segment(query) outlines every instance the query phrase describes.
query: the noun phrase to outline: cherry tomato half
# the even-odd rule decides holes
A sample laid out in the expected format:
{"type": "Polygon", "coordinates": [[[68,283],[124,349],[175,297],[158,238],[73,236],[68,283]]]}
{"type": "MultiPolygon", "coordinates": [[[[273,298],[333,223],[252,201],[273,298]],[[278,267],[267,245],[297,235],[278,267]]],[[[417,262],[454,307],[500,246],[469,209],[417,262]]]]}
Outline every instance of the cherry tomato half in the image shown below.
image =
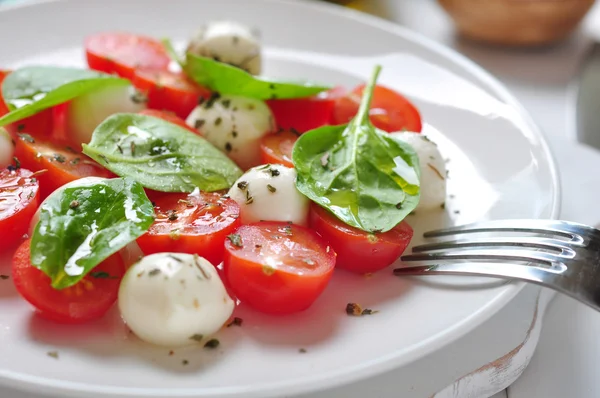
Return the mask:
{"type": "Polygon", "coordinates": [[[282,129],[295,131],[302,133],[322,126],[331,124],[333,112],[337,99],[342,97],[345,93],[344,87],[336,87],[312,97],[305,98],[270,100],[266,101],[268,105],[273,113],[276,123],[282,129]]]}
{"type": "Polygon", "coordinates": [[[187,125],[185,121],[173,113],[168,111],[162,111],[154,109],[146,109],[138,113],[141,114],[156,117],[177,125],[186,129],[196,134],[201,135],[199,131],[188,125],[187,125]]]}
{"type": "MultiPolygon", "coordinates": [[[[39,137],[49,136],[53,130],[53,116],[52,109],[46,109],[32,116],[5,126],[14,139],[19,131],[20,132],[27,133],[34,136],[39,137]]],[[[0,117],[8,113],[9,113],[9,108],[4,102],[1,89],[0,90],[0,117]]],[[[0,89],[4,78],[12,71],[5,70],[0,70],[0,89]]]]}
{"type": "Polygon", "coordinates": [[[184,194],[172,193],[154,197],[156,219],[146,234],[142,235],[137,241],[145,255],[162,252],[196,253],[216,265],[223,261],[224,243],[226,237],[234,231],[240,224],[239,213],[240,209],[236,202],[217,193],[200,193],[184,194]]]}
{"type": "Polygon", "coordinates": [[[39,181],[32,177],[32,172],[22,168],[15,170],[9,170],[7,169],[0,171],[0,252],[14,245],[22,239],[23,235],[27,232],[30,222],[40,203],[39,181]]]}
{"type": "Polygon", "coordinates": [[[324,240],[313,231],[307,228],[287,223],[275,222],[261,222],[242,226],[225,242],[224,273],[231,289],[239,300],[262,312],[272,314],[289,314],[307,309],[321,295],[331,278],[336,260],[334,250],[328,246],[324,240]]]}
{"type": "Polygon", "coordinates": [[[47,170],[37,176],[40,183],[41,200],[45,198],[56,189],[67,183],[77,179],[92,176],[108,178],[114,177],[114,174],[107,170],[91,159],[81,153],[70,147],[65,146],[40,140],[28,135],[21,134],[16,141],[15,152],[15,156],[24,168],[34,171],[47,170]]]}
{"type": "MultiPolygon", "coordinates": [[[[421,132],[422,128],[421,118],[419,113],[415,106],[404,97],[392,89],[377,84],[375,88],[369,114],[371,122],[378,128],[388,132],[392,132],[405,130],[413,132],[421,132]]],[[[339,98],[335,106],[333,117],[334,124],[346,124],[357,114],[365,84],[355,88],[351,93],[346,96],[339,98]]]]}
{"type": "Polygon", "coordinates": [[[134,76],[135,69],[140,68],[147,68],[159,70],[167,70],[170,59],[162,43],[150,37],[128,33],[114,33],[101,33],[90,36],[85,39],[85,47],[87,62],[90,68],[99,71],[112,74],[115,73],[120,76],[131,80],[134,76]]]}
{"type": "Polygon", "coordinates": [[[30,255],[30,240],[26,240],[19,247],[13,257],[12,264],[12,275],[15,286],[22,297],[35,307],[40,315],[55,322],[72,324],[85,322],[100,318],[109,310],[116,300],[121,279],[125,271],[122,261],[118,254],[113,255],[94,268],[95,269],[74,286],[60,290],[54,289],[51,285],[51,278],[31,264],[30,255]]]}
{"type": "Polygon", "coordinates": [[[310,213],[310,227],[318,233],[331,245],[338,255],[335,267],[358,273],[369,273],[378,271],[390,265],[400,257],[412,239],[413,231],[409,224],[404,221],[388,232],[376,234],[368,233],[353,227],[349,226],[319,205],[312,203],[310,213]]]}
{"type": "Polygon", "coordinates": [[[292,151],[295,143],[299,137],[296,133],[289,131],[283,131],[266,135],[261,139],[260,149],[261,153],[261,163],[266,164],[281,164],[287,167],[294,167],[292,161],[292,151]]]}
{"type": "Polygon", "coordinates": [[[201,98],[208,98],[210,95],[210,91],[194,83],[181,72],[173,72],[161,70],[136,69],[132,83],[135,87],[147,95],[148,101],[147,106],[152,109],[171,111],[181,118],[185,119],[198,104],[201,98]]]}

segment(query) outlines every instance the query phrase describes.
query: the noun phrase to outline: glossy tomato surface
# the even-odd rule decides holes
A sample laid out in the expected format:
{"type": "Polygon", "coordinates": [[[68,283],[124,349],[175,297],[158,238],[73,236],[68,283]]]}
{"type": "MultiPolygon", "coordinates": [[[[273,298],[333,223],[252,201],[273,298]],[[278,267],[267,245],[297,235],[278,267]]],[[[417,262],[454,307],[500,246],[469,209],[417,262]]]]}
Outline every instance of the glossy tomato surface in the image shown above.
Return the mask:
{"type": "Polygon", "coordinates": [[[404,221],[388,232],[375,234],[366,232],[347,225],[321,206],[312,202],[310,213],[310,226],[326,240],[334,249],[338,255],[336,267],[358,273],[369,273],[378,271],[390,265],[399,258],[409,244],[413,236],[413,231],[409,224],[404,221]]]}
{"type": "Polygon", "coordinates": [[[115,73],[120,76],[131,80],[134,76],[134,71],[139,68],[146,68],[158,70],[167,70],[170,62],[170,58],[161,42],[153,38],[129,33],[115,32],[109,33],[99,33],[87,37],[84,44],[85,48],[87,62],[90,68],[99,71],[111,74],[115,73]]]}
{"type": "Polygon", "coordinates": [[[336,254],[319,235],[307,228],[287,223],[275,222],[262,222],[254,224],[244,225],[228,238],[225,244],[224,274],[232,291],[240,301],[262,312],[270,314],[288,314],[304,310],[312,305],[325,289],[332,275],[336,260],[336,254]]]}
{"type": "Polygon", "coordinates": [[[0,252],[17,244],[27,232],[29,224],[37,209],[40,203],[40,196],[39,183],[31,171],[21,168],[15,170],[11,168],[0,171],[0,252]]]}
{"type": "Polygon", "coordinates": [[[308,98],[280,99],[268,100],[267,103],[273,113],[277,126],[282,129],[302,133],[322,126],[331,124],[334,109],[337,99],[343,96],[347,91],[342,87],[335,87],[335,88],[308,98]]]}
{"type": "Polygon", "coordinates": [[[223,259],[225,237],[232,233],[240,224],[239,213],[240,209],[236,202],[217,193],[210,193],[198,192],[190,194],[168,193],[160,195],[151,195],[151,199],[154,200],[156,218],[149,231],[136,240],[145,255],[162,252],[176,252],[196,254],[206,259],[215,265],[219,264],[223,259]]]}
{"type": "MultiPolygon", "coordinates": [[[[404,131],[421,132],[422,128],[421,115],[415,106],[403,96],[397,92],[384,86],[378,85],[375,88],[369,114],[371,122],[378,128],[388,132],[404,131]]],[[[339,98],[336,103],[333,114],[333,120],[334,124],[343,124],[347,123],[355,116],[358,111],[362,95],[365,85],[364,84],[355,88],[351,93],[346,96],[339,98]]]]}
{"type": "Polygon", "coordinates": [[[261,162],[264,164],[281,164],[287,167],[293,167],[292,156],[293,147],[299,136],[297,133],[289,131],[281,131],[276,133],[265,135],[261,140],[260,148],[261,154],[261,162]]]}
{"type": "Polygon", "coordinates": [[[82,323],[100,318],[111,308],[117,298],[120,281],[125,272],[125,268],[121,259],[118,254],[113,255],[94,268],[90,273],[74,286],[60,290],[54,289],[51,285],[51,278],[31,264],[30,253],[30,240],[25,240],[13,255],[12,266],[12,275],[15,286],[22,297],[35,307],[38,313],[45,318],[60,323],[82,323]]]}
{"type": "Polygon", "coordinates": [[[40,183],[41,198],[43,199],[59,187],[77,179],[92,176],[111,178],[115,176],[114,174],[80,152],[69,146],[42,140],[25,134],[20,134],[16,141],[15,156],[24,168],[37,172],[37,177],[40,183]]]}
{"type": "Polygon", "coordinates": [[[136,69],[132,84],[148,97],[148,107],[152,109],[168,111],[172,112],[181,118],[185,119],[198,104],[201,98],[209,98],[210,92],[206,89],[197,85],[188,78],[183,73],[160,70],[146,69],[136,69]]]}

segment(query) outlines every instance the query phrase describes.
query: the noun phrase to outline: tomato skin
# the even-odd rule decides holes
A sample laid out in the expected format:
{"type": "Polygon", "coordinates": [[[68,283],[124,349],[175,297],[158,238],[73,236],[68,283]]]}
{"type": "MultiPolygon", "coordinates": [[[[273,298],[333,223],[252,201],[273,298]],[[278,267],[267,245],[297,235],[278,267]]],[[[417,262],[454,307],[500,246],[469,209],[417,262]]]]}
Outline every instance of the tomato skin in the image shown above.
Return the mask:
{"type": "Polygon", "coordinates": [[[319,205],[312,203],[310,214],[310,227],[322,236],[334,249],[338,255],[335,267],[358,273],[371,273],[386,268],[399,258],[409,244],[413,235],[413,231],[409,224],[403,221],[393,229],[384,233],[374,235],[347,225],[319,205]]]}
{"type": "Polygon", "coordinates": [[[21,244],[13,256],[12,265],[12,277],[17,290],[23,298],[35,307],[40,316],[55,322],[70,324],[82,323],[101,318],[109,310],[116,300],[121,279],[125,271],[122,261],[118,254],[113,255],[94,268],[94,272],[106,272],[111,278],[95,278],[90,273],[74,286],[61,290],[57,290],[52,287],[50,278],[31,264],[30,253],[30,240],[28,239],[21,244]]]}
{"type": "Polygon", "coordinates": [[[87,37],[84,44],[86,53],[87,63],[91,69],[111,74],[115,73],[120,76],[131,80],[134,76],[134,72],[136,68],[149,68],[159,70],[167,70],[170,62],[170,59],[163,45],[159,41],[149,37],[129,33],[115,32],[110,33],[106,32],[92,35],[87,37]]]}
{"type": "Polygon", "coordinates": [[[46,171],[36,176],[40,184],[40,191],[42,200],[58,188],[68,183],[77,179],[92,176],[111,178],[115,175],[81,153],[72,149],[70,150],[65,146],[27,137],[20,136],[16,141],[15,152],[15,156],[21,163],[24,168],[37,172],[45,169],[46,171]]]}
{"type": "Polygon", "coordinates": [[[217,193],[208,193],[201,192],[189,194],[169,193],[154,197],[156,219],[148,231],[136,240],[145,255],[163,252],[175,252],[197,254],[216,265],[222,262],[224,251],[224,242],[227,236],[235,231],[241,224],[239,217],[240,208],[236,202],[217,193]]]}
{"type": "MultiPolygon", "coordinates": [[[[10,124],[5,127],[14,139],[19,131],[20,132],[27,133],[39,137],[49,136],[52,132],[54,122],[52,109],[46,109],[34,115],[19,121],[10,124]]],[[[9,108],[3,101],[1,89],[0,92],[0,117],[8,113],[9,113],[9,108]]],[[[4,79],[11,71],[7,70],[0,70],[0,89],[4,79]]]]}
{"type": "Polygon", "coordinates": [[[210,95],[210,91],[194,83],[181,72],[173,72],[161,70],[141,69],[136,69],[132,83],[135,87],[147,95],[148,101],[147,106],[152,109],[169,111],[174,113],[181,118],[185,119],[198,104],[201,98],[208,98],[210,95]]]}
{"type": "Polygon", "coordinates": [[[7,169],[0,171],[0,252],[5,250],[18,243],[27,232],[31,221],[40,203],[40,195],[39,182],[35,179],[31,177],[33,173],[20,167],[19,169],[11,171],[7,169]]]}
{"type": "Polygon", "coordinates": [[[185,121],[173,113],[168,111],[162,111],[154,109],[146,109],[137,113],[141,114],[156,117],[177,125],[186,129],[198,135],[201,135],[199,131],[190,126],[185,123],[185,121]]]}
{"type": "Polygon", "coordinates": [[[336,87],[313,97],[303,98],[266,100],[267,103],[273,113],[276,123],[281,129],[295,131],[302,133],[331,123],[336,100],[344,95],[345,91],[344,87],[336,87]]]}
{"type": "Polygon", "coordinates": [[[289,131],[283,131],[266,135],[261,139],[260,149],[261,153],[261,163],[266,164],[281,164],[287,167],[294,167],[292,160],[292,151],[295,143],[299,137],[296,133],[289,131]]]}
{"type": "Polygon", "coordinates": [[[240,301],[264,313],[278,315],[289,314],[305,310],[319,297],[326,287],[333,273],[336,260],[336,254],[319,235],[307,228],[282,222],[262,222],[242,226],[234,233],[241,238],[243,247],[235,246],[229,238],[225,243],[224,274],[232,291],[240,301]],[[278,262],[274,269],[267,261],[278,262]]]}
{"type": "MultiPolygon", "coordinates": [[[[373,97],[369,114],[371,122],[378,128],[388,132],[392,132],[405,130],[413,132],[421,132],[422,128],[421,117],[416,107],[404,97],[395,91],[384,86],[377,85],[374,90],[373,97]]],[[[349,95],[339,98],[336,103],[333,114],[333,124],[346,124],[355,116],[358,110],[365,85],[363,84],[355,88],[349,95]]]]}

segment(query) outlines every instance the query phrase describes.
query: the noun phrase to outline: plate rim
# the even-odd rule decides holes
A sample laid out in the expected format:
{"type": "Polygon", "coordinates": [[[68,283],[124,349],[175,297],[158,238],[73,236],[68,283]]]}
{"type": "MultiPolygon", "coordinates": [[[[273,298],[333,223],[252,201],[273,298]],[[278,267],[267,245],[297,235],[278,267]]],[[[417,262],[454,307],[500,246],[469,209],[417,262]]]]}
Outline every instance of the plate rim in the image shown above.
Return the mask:
{"type": "MultiPolygon", "coordinates": [[[[489,319],[516,297],[528,283],[522,282],[506,283],[507,289],[478,310],[450,328],[424,340],[408,353],[398,352],[340,371],[329,372],[321,376],[299,379],[291,381],[254,385],[250,388],[244,387],[182,388],[178,389],[100,386],[23,374],[0,368],[0,384],[21,390],[38,392],[44,389],[45,393],[56,394],[74,394],[89,393],[104,397],[196,397],[201,395],[205,397],[234,398],[241,394],[245,397],[277,397],[281,394],[292,395],[312,393],[364,380],[401,367],[421,357],[427,356],[466,335],[489,319]]],[[[444,57],[470,73],[486,85],[508,105],[515,110],[539,142],[539,147],[548,159],[548,170],[552,184],[550,218],[555,219],[560,215],[562,194],[559,174],[556,159],[544,133],[523,106],[501,81],[474,61],[457,51],[426,36],[388,20],[339,5],[315,0],[258,0],[264,2],[286,4],[308,8],[316,12],[339,15],[359,24],[364,24],[378,28],[416,44],[444,57]]],[[[76,0],[30,0],[25,3],[10,4],[0,8],[0,14],[26,8],[32,8],[44,4],[70,3],[76,0]]]]}

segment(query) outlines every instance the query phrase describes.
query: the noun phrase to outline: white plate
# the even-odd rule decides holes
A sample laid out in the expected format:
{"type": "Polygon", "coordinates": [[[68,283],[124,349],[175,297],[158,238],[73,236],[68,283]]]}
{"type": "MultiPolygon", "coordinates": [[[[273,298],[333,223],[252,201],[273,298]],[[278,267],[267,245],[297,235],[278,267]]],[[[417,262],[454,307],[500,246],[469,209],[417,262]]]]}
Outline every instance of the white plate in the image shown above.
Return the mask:
{"type": "MultiPolygon", "coordinates": [[[[376,62],[384,66],[380,81],[408,95],[421,111],[428,131],[450,160],[449,194],[446,209],[409,218],[417,234],[434,226],[492,218],[553,217],[557,215],[559,196],[555,167],[545,143],[537,129],[503,87],[480,68],[455,53],[389,23],[345,9],[318,3],[274,0],[137,1],[76,0],[61,2],[48,2],[0,11],[2,68],[35,63],[83,65],[82,39],[86,34],[109,30],[128,30],[182,41],[204,21],[217,18],[229,18],[260,27],[266,48],[266,74],[277,77],[308,78],[351,86],[366,78],[376,62]]],[[[115,312],[96,323],[78,327],[58,326],[33,317],[30,307],[17,296],[10,282],[0,282],[0,382],[39,392],[92,396],[239,397],[279,397],[343,384],[411,363],[462,336],[495,313],[515,296],[522,286],[481,279],[400,279],[391,275],[391,268],[368,279],[338,271],[325,293],[307,312],[289,317],[266,317],[241,306],[236,314],[244,319],[244,326],[225,329],[219,336],[221,347],[212,353],[200,348],[177,351],[170,357],[167,350],[143,344],[127,332],[115,312]],[[372,317],[350,318],[343,312],[348,301],[381,311],[372,317]],[[46,356],[47,351],[59,351],[59,360],[46,356]]]]}

